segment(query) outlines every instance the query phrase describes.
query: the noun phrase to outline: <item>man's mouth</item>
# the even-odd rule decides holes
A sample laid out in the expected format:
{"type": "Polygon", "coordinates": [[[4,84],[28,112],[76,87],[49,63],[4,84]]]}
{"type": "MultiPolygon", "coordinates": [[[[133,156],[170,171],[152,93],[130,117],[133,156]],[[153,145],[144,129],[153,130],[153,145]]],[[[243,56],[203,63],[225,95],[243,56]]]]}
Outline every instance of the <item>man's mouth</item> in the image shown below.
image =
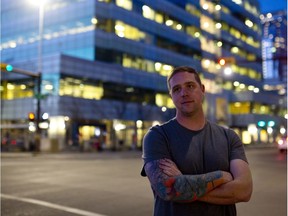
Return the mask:
{"type": "Polygon", "coordinates": [[[181,104],[186,104],[194,102],[192,101],[185,101],[181,102],[181,104]]]}

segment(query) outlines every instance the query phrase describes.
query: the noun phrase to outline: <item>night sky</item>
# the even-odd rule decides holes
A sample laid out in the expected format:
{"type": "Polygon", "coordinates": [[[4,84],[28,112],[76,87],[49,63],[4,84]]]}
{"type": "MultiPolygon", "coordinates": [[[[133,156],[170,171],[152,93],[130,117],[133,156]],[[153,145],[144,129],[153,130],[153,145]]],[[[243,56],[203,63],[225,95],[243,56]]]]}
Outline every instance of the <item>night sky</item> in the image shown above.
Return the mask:
{"type": "Polygon", "coordinates": [[[260,9],[261,13],[265,13],[272,12],[280,10],[286,10],[287,12],[287,0],[258,0],[260,5],[260,9]]]}

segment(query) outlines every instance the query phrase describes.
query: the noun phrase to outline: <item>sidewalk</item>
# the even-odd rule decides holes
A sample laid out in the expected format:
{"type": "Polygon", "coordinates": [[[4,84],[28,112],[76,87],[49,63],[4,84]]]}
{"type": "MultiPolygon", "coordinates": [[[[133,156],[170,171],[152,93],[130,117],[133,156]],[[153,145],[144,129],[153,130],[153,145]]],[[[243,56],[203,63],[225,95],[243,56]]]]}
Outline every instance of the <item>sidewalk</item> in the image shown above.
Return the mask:
{"type": "Polygon", "coordinates": [[[79,158],[80,159],[88,159],[86,160],[93,159],[118,159],[133,158],[137,158],[141,159],[142,153],[141,151],[137,150],[116,151],[112,151],[108,150],[107,151],[97,152],[74,152],[76,151],[70,152],[66,152],[68,151],[62,152],[53,153],[45,152],[36,153],[28,152],[1,152],[1,159],[16,158],[14,159],[21,158],[29,158],[33,157],[38,158],[48,158],[63,159],[67,159],[71,158],[75,159],[79,158]]]}
{"type": "Polygon", "coordinates": [[[251,147],[251,149],[255,148],[253,149],[258,148],[277,148],[277,144],[273,143],[251,143],[253,144],[244,145],[244,147],[250,149],[251,147]]]}

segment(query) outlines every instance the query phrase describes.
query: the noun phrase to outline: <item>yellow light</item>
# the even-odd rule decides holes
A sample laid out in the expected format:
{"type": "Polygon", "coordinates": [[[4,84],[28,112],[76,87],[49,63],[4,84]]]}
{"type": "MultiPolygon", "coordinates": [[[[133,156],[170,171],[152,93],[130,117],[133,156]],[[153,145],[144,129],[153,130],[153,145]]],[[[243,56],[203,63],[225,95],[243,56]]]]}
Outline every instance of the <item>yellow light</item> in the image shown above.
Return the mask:
{"type": "Polygon", "coordinates": [[[221,23],[216,23],[215,26],[217,29],[221,29],[222,25],[221,23]]]}
{"type": "Polygon", "coordinates": [[[7,89],[10,90],[16,89],[15,88],[15,86],[13,84],[9,83],[7,85],[7,89]]]}
{"type": "Polygon", "coordinates": [[[206,4],[203,4],[202,8],[205,10],[208,10],[209,7],[208,4],[204,3],[206,4]]]}
{"type": "Polygon", "coordinates": [[[168,20],[164,23],[168,26],[172,26],[173,25],[173,21],[172,20],[168,20]]]}
{"type": "Polygon", "coordinates": [[[222,45],[223,45],[221,41],[218,41],[217,44],[218,47],[222,47],[222,45]]]}
{"type": "Polygon", "coordinates": [[[35,114],[33,112],[29,112],[28,115],[28,119],[31,121],[35,120],[35,114]]]}
{"type": "Polygon", "coordinates": [[[251,28],[252,26],[253,28],[253,22],[251,20],[247,19],[246,21],[245,19],[245,25],[251,28]]]}
{"type": "Polygon", "coordinates": [[[181,30],[182,29],[182,25],[181,24],[177,24],[176,27],[177,30],[181,30]]]}
{"type": "Polygon", "coordinates": [[[216,12],[217,11],[221,10],[221,5],[217,4],[215,7],[216,12]]]}
{"type": "Polygon", "coordinates": [[[199,32],[195,32],[194,35],[196,38],[200,37],[200,33],[199,32]]]}
{"type": "Polygon", "coordinates": [[[226,62],[225,59],[221,58],[223,59],[221,59],[218,61],[221,66],[224,66],[226,62]]]}
{"type": "Polygon", "coordinates": [[[94,16],[91,20],[91,23],[95,25],[99,22],[98,21],[94,16]]]}

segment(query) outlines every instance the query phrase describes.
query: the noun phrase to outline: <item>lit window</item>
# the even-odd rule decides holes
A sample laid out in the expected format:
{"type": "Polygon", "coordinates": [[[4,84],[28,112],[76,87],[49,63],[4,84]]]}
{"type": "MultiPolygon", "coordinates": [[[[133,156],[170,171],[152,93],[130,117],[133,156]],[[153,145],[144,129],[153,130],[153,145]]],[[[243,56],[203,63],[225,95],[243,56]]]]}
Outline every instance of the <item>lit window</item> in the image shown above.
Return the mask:
{"type": "Polygon", "coordinates": [[[177,24],[176,27],[177,30],[181,30],[182,29],[182,25],[181,24],[177,24]]]}
{"type": "Polygon", "coordinates": [[[202,65],[206,68],[208,68],[210,64],[210,60],[206,59],[204,61],[204,65],[202,65]]]}
{"type": "Polygon", "coordinates": [[[232,53],[238,53],[239,52],[239,48],[237,47],[232,47],[231,50],[232,53]]]}
{"type": "Polygon", "coordinates": [[[220,11],[221,9],[221,5],[217,5],[219,4],[215,5],[215,9],[216,11],[220,11]]]}
{"type": "Polygon", "coordinates": [[[198,38],[200,37],[200,33],[199,32],[195,32],[194,35],[197,39],[198,38]]]}
{"type": "Polygon", "coordinates": [[[222,25],[221,23],[216,23],[215,26],[217,29],[221,29],[222,25]]]}
{"type": "Polygon", "coordinates": [[[205,10],[208,10],[209,7],[208,4],[204,3],[206,4],[203,4],[202,8],[205,10]]]}
{"type": "Polygon", "coordinates": [[[241,83],[239,86],[240,89],[245,89],[245,84],[241,83]]]}
{"type": "Polygon", "coordinates": [[[248,88],[248,90],[253,91],[255,87],[253,85],[249,85],[248,88]]]}
{"type": "Polygon", "coordinates": [[[132,10],[132,4],[131,0],[116,0],[116,5],[123,8],[127,10],[132,10]]]}
{"type": "Polygon", "coordinates": [[[173,21],[172,20],[168,20],[164,23],[168,26],[172,26],[173,25],[173,21]]]}
{"type": "Polygon", "coordinates": [[[242,0],[232,0],[235,4],[242,5],[242,0]]]}
{"type": "Polygon", "coordinates": [[[259,88],[254,88],[253,92],[255,93],[259,93],[260,89],[259,91],[259,88]]]}
{"type": "Polygon", "coordinates": [[[251,20],[247,19],[245,21],[245,25],[249,27],[250,28],[254,27],[253,26],[253,22],[251,20]]]}
{"type": "Polygon", "coordinates": [[[222,47],[222,45],[223,45],[221,41],[218,41],[217,44],[218,47],[222,47]]]}
{"type": "Polygon", "coordinates": [[[143,18],[144,17],[148,19],[154,20],[155,14],[154,10],[153,10],[149,7],[145,5],[142,7],[143,18]]]}

